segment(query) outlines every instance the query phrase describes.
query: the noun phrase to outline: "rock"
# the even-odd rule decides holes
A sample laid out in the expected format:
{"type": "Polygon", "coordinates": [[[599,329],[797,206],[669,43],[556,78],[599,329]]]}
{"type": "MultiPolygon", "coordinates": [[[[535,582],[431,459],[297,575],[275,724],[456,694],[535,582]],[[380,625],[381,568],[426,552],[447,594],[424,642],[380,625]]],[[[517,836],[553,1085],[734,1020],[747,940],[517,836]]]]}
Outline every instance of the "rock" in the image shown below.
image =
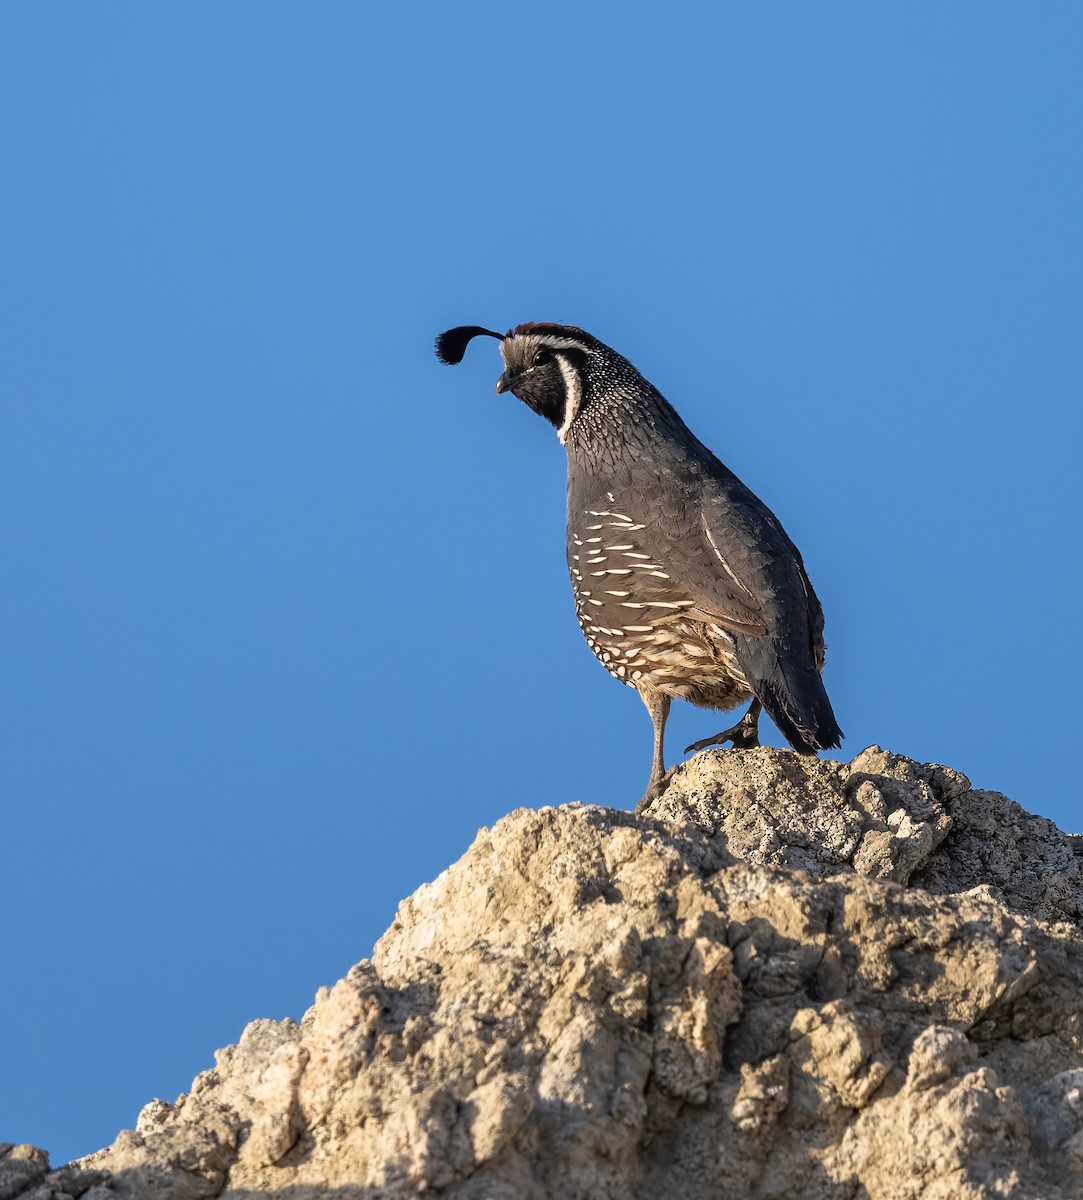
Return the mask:
{"type": "Polygon", "coordinates": [[[666,793],[641,815],[580,805],[514,812],[480,835],[462,859],[406,900],[372,956],[317,998],[301,1022],[256,1020],[173,1105],[153,1100],[111,1147],[54,1173],[42,1151],[0,1146],[0,1200],[200,1198],[289,1191],[290,1200],[341,1195],[382,1200],[438,1194],[459,1200],[652,1200],[760,1196],[783,1200],[991,1200],[1083,1197],[1083,888],[1073,839],[946,767],[919,764],[873,747],[843,765],[768,749],[701,753],[678,771],[666,793]]]}
{"type": "Polygon", "coordinates": [[[46,1152],[33,1146],[0,1143],[0,1200],[7,1200],[32,1189],[45,1180],[49,1172],[49,1160],[46,1152]]]}
{"type": "Polygon", "coordinates": [[[742,861],[799,869],[821,879],[848,867],[865,876],[905,883],[943,841],[951,825],[947,806],[969,791],[969,780],[948,768],[921,765],[871,746],[847,765],[766,750],[731,755],[723,750],[698,755],[678,769],[665,794],[650,808],[650,814],[694,826],[718,852],[721,861],[742,861]]]}
{"type": "Polygon", "coordinates": [[[89,1200],[116,1200],[116,1193],[103,1187],[108,1178],[106,1172],[69,1165],[50,1172],[48,1153],[34,1146],[0,1143],[0,1200],[12,1200],[17,1196],[24,1200],[77,1200],[82,1196],[89,1200]]]}

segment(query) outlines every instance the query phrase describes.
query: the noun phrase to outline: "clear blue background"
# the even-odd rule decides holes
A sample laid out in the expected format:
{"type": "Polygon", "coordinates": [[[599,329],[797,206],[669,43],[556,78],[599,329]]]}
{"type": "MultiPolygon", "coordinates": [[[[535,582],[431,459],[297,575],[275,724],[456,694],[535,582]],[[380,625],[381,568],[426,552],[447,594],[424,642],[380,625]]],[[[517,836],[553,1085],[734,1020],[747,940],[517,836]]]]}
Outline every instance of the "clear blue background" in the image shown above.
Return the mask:
{"type": "MultiPolygon", "coordinates": [[[[515,4],[9,3],[0,6],[0,262],[2,757],[0,1138],[47,1146],[56,1163],[106,1144],[154,1095],[172,1100],[254,1016],[300,1016],[315,992],[368,953],[402,897],[460,855],[478,829],[515,807],[578,800],[631,807],[648,775],[651,727],[638,699],[597,667],[575,626],[563,559],[563,454],[550,428],[493,386],[500,369],[496,345],[481,341],[455,370],[433,360],[432,337],[455,323],[576,322],[628,355],[730,466],[771,504],[803,551],[828,616],[828,684],[852,755],[868,743],[947,764],[1077,828],[1083,157],[1083,9],[1077,4],[515,4]]],[[[719,729],[724,718],[679,706],[670,750],[719,729]]]]}

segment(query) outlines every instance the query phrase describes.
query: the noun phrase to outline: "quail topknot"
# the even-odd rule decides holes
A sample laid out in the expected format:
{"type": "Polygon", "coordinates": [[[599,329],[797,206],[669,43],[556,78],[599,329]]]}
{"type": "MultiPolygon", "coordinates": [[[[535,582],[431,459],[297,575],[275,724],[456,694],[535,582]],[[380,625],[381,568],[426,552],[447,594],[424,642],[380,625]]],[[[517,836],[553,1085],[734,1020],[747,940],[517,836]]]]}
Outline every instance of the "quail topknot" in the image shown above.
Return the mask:
{"type": "Polygon", "coordinates": [[[673,696],[707,709],[728,710],[751,698],[749,709],[735,726],[686,748],[690,751],[728,742],[739,749],[759,745],[757,725],[762,705],[794,750],[805,753],[839,746],[842,735],[820,676],[824,665],[823,613],[798,551],[772,512],[692,434],[666,399],[620,355],[578,327],[526,322],[503,334],[478,326],[455,327],[436,338],[436,354],[446,364],[460,363],[469,342],[478,334],[498,338],[505,369],[495,386],[498,393],[509,391],[554,425],[568,458],[567,551],[577,617],[591,650],[614,677],[638,690],[655,724],[652,770],[641,808],[661,793],[668,778],[664,763],[664,729],[673,696]]]}

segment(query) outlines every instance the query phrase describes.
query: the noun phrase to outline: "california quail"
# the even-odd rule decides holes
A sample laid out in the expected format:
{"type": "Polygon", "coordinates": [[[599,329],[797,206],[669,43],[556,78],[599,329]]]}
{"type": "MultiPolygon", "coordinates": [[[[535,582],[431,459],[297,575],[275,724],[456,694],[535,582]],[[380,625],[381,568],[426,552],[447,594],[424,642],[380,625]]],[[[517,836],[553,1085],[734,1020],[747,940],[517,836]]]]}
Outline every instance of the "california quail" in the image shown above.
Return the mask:
{"type": "Polygon", "coordinates": [[[447,330],[436,341],[437,357],[448,365],[460,362],[471,339],[481,333],[499,339],[505,369],[495,386],[498,393],[510,391],[555,426],[568,458],[568,559],[578,619],[589,646],[610,673],[639,692],[655,725],[651,776],[642,807],[665,787],[663,736],[672,696],[704,708],[727,710],[752,697],[752,705],[738,724],[687,749],[730,742],[736,747],[758,746],[757,723],[761,704],[794,749],[805,754],[839,745],[842,736],[820,676],[824,664],[823,613],[798,551],[770,510],[692,434],[669,403],[626,359],[579,328],[546,323],[523,323],[504,335],[474,325],[447,330]]]}

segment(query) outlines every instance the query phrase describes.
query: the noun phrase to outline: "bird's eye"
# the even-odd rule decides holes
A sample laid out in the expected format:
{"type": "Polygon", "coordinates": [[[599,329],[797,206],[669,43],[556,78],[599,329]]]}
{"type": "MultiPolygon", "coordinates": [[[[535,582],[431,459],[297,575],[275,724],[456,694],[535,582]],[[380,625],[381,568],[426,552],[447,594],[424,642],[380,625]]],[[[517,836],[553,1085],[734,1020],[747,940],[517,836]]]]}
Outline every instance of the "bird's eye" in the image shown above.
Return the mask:
{"type": "Polygon", "coordinates": [[[552,361],[552,352],[546,348],[542,348],[537,351],[534,356],[532,362],[532,366],[536,367],[544,365],[552,361]]]}

